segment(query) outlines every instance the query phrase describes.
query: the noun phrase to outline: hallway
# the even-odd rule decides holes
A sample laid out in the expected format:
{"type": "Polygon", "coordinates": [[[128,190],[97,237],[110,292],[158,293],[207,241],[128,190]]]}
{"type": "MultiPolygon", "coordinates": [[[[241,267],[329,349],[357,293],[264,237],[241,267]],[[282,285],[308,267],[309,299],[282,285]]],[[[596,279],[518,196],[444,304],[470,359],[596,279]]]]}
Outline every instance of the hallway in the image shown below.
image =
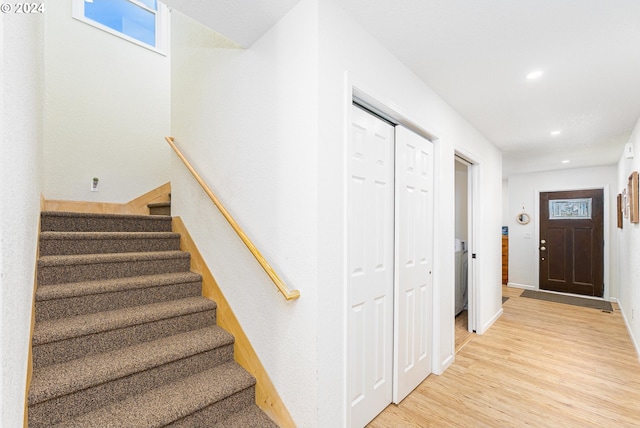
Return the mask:
{"type": "Polygon", "coordinates": [[[640,364],[620,311],[615,303],[613,313],[519,297],[523,290],[503,287],[503,295],[510,298],[503,304],[504,314],[485,335],[475,337],[460,350],[453,365],[441,376],[431,375],[398,406],[391,405],[368,426],[373,428],[390,427],[513,427],[526,425],[538,427],[640,426],[640,364]]]}

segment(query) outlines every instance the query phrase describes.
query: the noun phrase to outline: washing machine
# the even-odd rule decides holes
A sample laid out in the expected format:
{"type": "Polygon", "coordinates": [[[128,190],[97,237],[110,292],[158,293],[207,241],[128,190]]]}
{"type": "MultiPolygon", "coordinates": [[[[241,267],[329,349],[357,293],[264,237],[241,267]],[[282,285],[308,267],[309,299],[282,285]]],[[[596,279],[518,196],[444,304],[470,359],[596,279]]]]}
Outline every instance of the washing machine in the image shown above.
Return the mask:
{"type": "Polygon", "coordinates": [[[467,309],[468,295],[467,291],[468,271],[468,260],[466,246],[464,241],[456,238],[455,243],[455,314],[457,315],[464,310],[467,309]]]}

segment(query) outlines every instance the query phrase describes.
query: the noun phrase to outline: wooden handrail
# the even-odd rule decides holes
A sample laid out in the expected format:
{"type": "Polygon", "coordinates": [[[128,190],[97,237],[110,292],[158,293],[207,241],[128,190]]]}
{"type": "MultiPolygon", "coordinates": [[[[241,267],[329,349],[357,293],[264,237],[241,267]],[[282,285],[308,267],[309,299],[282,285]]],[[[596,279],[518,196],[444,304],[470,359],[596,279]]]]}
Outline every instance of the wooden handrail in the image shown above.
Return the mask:
{"type": "Polygon", "coordinates": [[[286,300],[293,300],[300,298],[300,292],[297,290],[289,290],[274,270],[251,241],[215,195],[206,184],[175,144],[173,137],[165,137],[166,140],[191,173],[202,188],[230,225],[274,283],[278,290],[284,296],[286,300]]]}

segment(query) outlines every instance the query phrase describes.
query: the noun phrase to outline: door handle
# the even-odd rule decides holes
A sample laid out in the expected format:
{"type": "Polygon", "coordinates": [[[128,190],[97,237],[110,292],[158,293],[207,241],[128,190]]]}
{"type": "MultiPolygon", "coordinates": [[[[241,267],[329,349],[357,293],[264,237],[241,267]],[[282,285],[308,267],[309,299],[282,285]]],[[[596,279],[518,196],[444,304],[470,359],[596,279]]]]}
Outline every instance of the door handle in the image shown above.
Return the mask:
{"type": "Polygon", "coordinates": [[[546,249],[547,248],[543,246],[541,247],[540,248],[541,251],[545,251],[546,249]]]}
{"type": "Polygon", "coordinates": [[[545,244],[546,242],[545,238],[544,240],[543,238],[540,242],[541,244],[545,244]]]}

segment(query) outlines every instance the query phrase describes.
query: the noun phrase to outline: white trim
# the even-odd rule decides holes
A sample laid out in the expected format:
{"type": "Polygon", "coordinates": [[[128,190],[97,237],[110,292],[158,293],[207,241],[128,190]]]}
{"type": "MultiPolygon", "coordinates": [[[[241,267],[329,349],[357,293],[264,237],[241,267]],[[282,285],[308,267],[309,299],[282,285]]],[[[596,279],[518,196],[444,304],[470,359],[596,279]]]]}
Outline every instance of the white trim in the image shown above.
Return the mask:
{"type": "Polygon", "coordinates": [[[350,390],[350,373],[349,369],[350,365],[349,338],[349,291],[348,287],[350,279],[349,274],[349,187],[348,183],[350,168],[348,160],[348,146],[350,135],[350,131],[353,121],[352,106],[353,100],[352,87],[348,73],[345,71],[344,78],[343,116],[345,119],[343,125],[343,139],[341,160],[342,164],[342,180],[343,210],[342,217],[343,221],[342,225],[343,267],[343,291],[342,300],[344,309],[342,314],[343,318],[343,356],[343,380],[342,387],[344,400],[342,400],[344,420],[343,426],[347,427],[351,427],[351,409],[349,396],[350,390]]]}
{"type": "Polygon", "coordinates": [[[141,41],[88,18],[84,15],[84,8],[85,0],[72,0],[72,17],[77,20],[93,27],[137,45],[167,57],[169,51],[170,41],[170,12],[167,6],[159,1],[157,3],[158,7],[157,11],[150,9],[145,5],[141,4],[135,0],[125,0],[155,14],[156,29],[155,36],[156,46],[149,45],[141,41]]]}
{"type": "MultiPolygon", "coordinates": [[[[467,290],[468,300],[468,331],[473,332],[477,331],[479,322],[480,295],[478,291],[480,274],[480,263],[477,262],[478,259],[473,257],[479,247],[480,235],[479,221],[481,212],[479,208],[480,202],[480,188],[479,184],[480,178],[480,168],[481,162],[476,155],[464,149],[454,148],[454,162],[460,162],[467,165],[468,182],[467,187],[468,196],[467,200],[468,206],[468,222],[467,226],[468,230],[467,243],[468,257],[467,290]]],[[[455,305],[455,288],[454,290],[454,307],[455,305]]]]}
{"type": "MultiPolygon", "coordinates": [[[[432,370],[433,374],[441,375],[452,364],[455,357],[455,309],[454,294],[450,293],[450,297],[448,333],[450,334],[451,344],[445,356],[442,347],[442,332],[447,330],[442,323],[443,299],[443,287],[451,282],[442,280],[442,269],[436,268],[442,265],[441,258],[451,257],[452,263],[454,258],[453,245],[454,233],[443,241],[438,225],[441,218],[439,211],[435,208],[442,206],[441,199],[445,190],[442,177],[443,172],[441,164],[438,160],[442,158],[443,149],[445,142],[440,138],[434,140],[434,198],[433,202],[435,219],[434,218],[433,246],[434,250],[433,259],[434,268],[433,273],[433,321],[432,370]],[[451,252],[436,250],[450,247],[451,252]]],[[[448,209],[453,210],[453,203],[448,209]]]]}
{"type": "Polygon", "coordinates": [[[446,357],[443,361],[441,365],[440,370],[439,372],[434,372],[434,374],[438,375],[442,375],[454,362],[454,354],[451,354],[446,357]]]}
{"type": "Polygon", "coordinates": [[[521,284],[512,282],[508,282],[507,285],[507,287],[522,289],[533,290],[537,290],[537,287],[533,286],[534,285],[521,284]]]}
{"type": "MultiPolygon", "coordinates": [[[[134,4],[137,6],[150,12],[154,13],[157,11],[153,9],[152,9],[142,2],[138,0],[126,0],[129,1],[129,2],[134,4]]],[[[161,3],[158,1],[157,3],[159,7],[161,3]]]]}
{"type": "Polygon", "coordinates": [[[481,329],[476,329],[476,334],[481,335],[485,332],[502,316],[503,312],[503,308],[500,308],[500,309],[488,322],[483,325],[481,329]]]}
{"type": "Polygon", "coordinates": [[[468,222],[467,226],[468,230],[467,242],[468,256],[467,290],[468,302],[468,331],[477,333],[479,328],[480,310],[481,304],[480,300],[482,296],[479,292],[482,263],[478,261],[477,255],[481,240],[482,232],[480,228],[482,211],[480,209],[481,200],[479,196],[481,188],[480,181],[481,176],[480,171],[482,161],[480,157],[466,149],[454,147],[454,162],[460,162],[467,165],[468,181],[468,185],[467,189],[468,195],[468,222]],[[472,256],[476,253],[476,259],[472,256]]]}
{"type": "Polygon", "coordinates": [[[156,15],[156,49],[151,49],[162,55],[167,56],[169,55],[171,42],[171,9],[158,0],[158,9],[156,15]]]}
{"type": "Polygon", "coordinates": [[[370,91],[362,88],[360,84],[353,83],[352,86],[352,101],[356,102],[374,113],[379,115],[388,121],[397,125],[401,125],[410,130],[422,136],[431,142],[436,143],[438,138],[433,130],[426,129],[418,125],[406,116],[392,103],[379,97],[372,96],[370,91]]]}
{"type": "Polygon", "coordinates": [[[624,311],[623,307],[619,303],[618,299],[616,297],[615,302],[617,303],[624,320],[630,339],[633,343],[636,354],[640,362],[640,343],[638,343],[635,339],[631,325],[629,322],[625,312],[624,311]]]}

